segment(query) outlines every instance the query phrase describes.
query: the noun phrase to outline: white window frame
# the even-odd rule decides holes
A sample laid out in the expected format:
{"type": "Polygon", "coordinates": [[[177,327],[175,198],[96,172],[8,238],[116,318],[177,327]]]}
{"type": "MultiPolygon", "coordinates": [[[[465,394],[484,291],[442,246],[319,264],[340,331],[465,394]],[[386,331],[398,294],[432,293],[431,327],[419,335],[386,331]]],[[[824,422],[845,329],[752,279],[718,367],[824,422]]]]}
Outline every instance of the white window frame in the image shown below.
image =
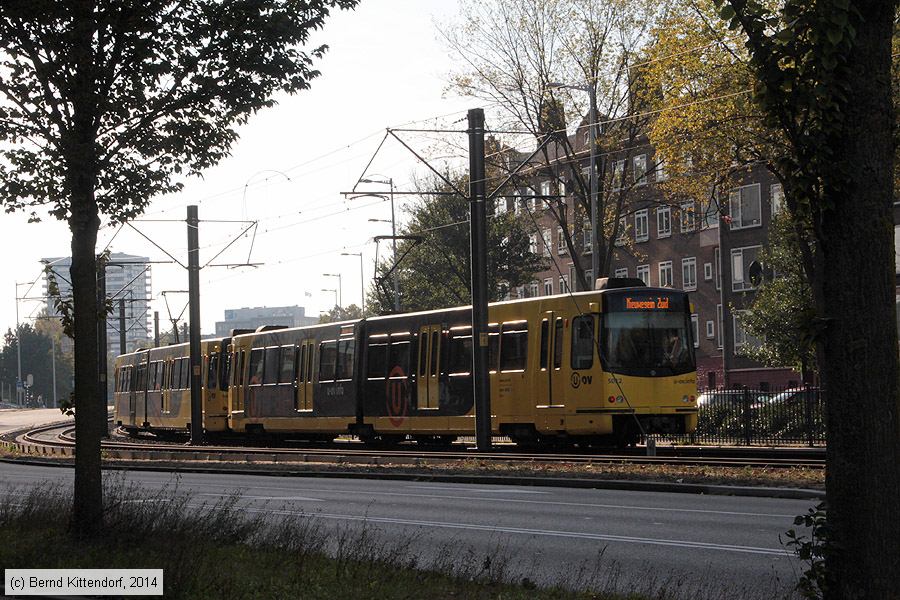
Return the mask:
{"type": "Polygon", "coordinates": [[[713,276],[713,264],[707,261],[704,265],[704,281],[708,281],[712,280],[713,276]]]}
{"type": "Polygon", "coordinates": [[[697,264],[696,257],[688,257],[681,260],[682,265],[683,289],[685,291],[695,291],[697,288],[697,264]]]}
{"type": "Polygon", "coordinates": [[[759,183],[752,184],[732,189],[729,193],[729,214],[731,218],[730,229],[735,230],[744,229],[762,226],[762,211],[760,185],[759,183]],[[756,198],[758,207],[759,220],[746,222],[744,220],[741,207],[745,190],[755,189],[756,198]]]}
{"type": "Polygon", "coordinates": [[[539,293],[539,286],[538,282],[533,282],[529,284],[529,287],[530,297],[538,297],[539,293]]]}
{"type": "Polygon", "coordinates": [[[561,226],[557,226],[557,254],[562,255],[567,254],[568,250],[565,242],[565,238],[563,229],[561,226]]]}
{"type": "Polygon", "coordinates": [[[784,205],[784,197],[783,186],[780,184],[772,184],[770,187],[770,200],[771,216],[773,217],[780,213],[784,205]]]}
{"type": "Polygon", "coordinates": [[[615,245],[618,246],[622,246],[626,244],[628,239],[627,228],[627,222],[626,217],[620,217],[619,222],[619,229],[618,234],[616,238],[615,245]]]}
{"type": "Polygon", "coordinates": [[[621,160],[614,161],[613,165],[611,187],[614,190],[620,190],[624,184],[625,164],[626,161],[623,159],[621,160]]]}
{"type": "Polygon", "coordinates": [[[674,287],[674,281],[673,264],[671,260],[669,261],[662,261],[658,263],[658,287],[674,287]],[[664,273],[667,273],[667,277],[664,277],[664,273]]]}
{"type": "Polygon", "coordinates": [[[739,316],[748,311],[742,310],[736,310],[732,312],[733,332],[733,347],[735,352],[748,343],[747,340],[747,336],[746,332],[739,322],[739,316]],[[740,339],[738,333],[740,330],[740,339]]]}
{"type": "Polygon", "coordinates": [[[542,253],[543,257],[551,257],[551,251],[552,243],[551,230],[548,228],[541,228],[541,236],[543,244],[542,253]]]}
{"type": "Polygon", "coordinates": [[[507,210],[507,204],[508,198],[500,196],[495,201],[495,215],[504,214],[507,210]]]}
{"type": "Polygon", "coordinates": [[[693,338],[693,344],[694,348],[699,348],[700,344],[699,339],[699,315],[695,313],[691,315],[691,319],[693,338]]]}
{"type": "Polygon", "coordinates": [[[657,220],[657,238],[660,239],[666,238],[671,236],[671,207],[666,206],[656,208],[657,220]]]}
{"type": "Polygon", "coordinates": [[[529,234],[529,251],[533,254],[538,254],[537,234],[529,234]]]}
{"type": "Polygon", "coordinates": [[[563,198],[563,199],[566,198],[567,194],[567,188],[566,183],[564,180],[560,179],[558,182],[559,196],[563,198]]]}
{"type": "Polygon", "coordinates": [[[715,336],[715,326],[714,321],[710,320],[706,320],[706,339],[713,339],[715,336]]]}
{"type": "Polygon", "coordinates": [[[570,292],[568,275],[561,275],[559,278],[559,283],[560,293],[566,293],[570,292]]]}
{"type": "Polygon", "coordinates": [[[593,230],[591,226],[591,222],[587,219],[584,224],[583,233],[584,238],[583,242],[583,254],[592,254],[593,248],[592,240],[593,234],[593,230]]]}
{"type": "Polygon", "coordinates": [[[661,182],[668,179],[668,175],[665,169],[665,161],[658,153],[655,157],[656,164],[655,167],[655,178],[657,182],[661,182]]]}
{"type": "Polygon", "coordinates": [[[714,250],[714,261],[713,265],[715,282],[715,288],[717,291],[721,290],[722,280],[722,268],[720,247],[716,247],[714,250]]]}
{"type": "Polygon", "coordinates": [[[645,264],[643,265],[638,265],[636,268],[636,277],[644,281],[645,285],[650,286],[650,264],[645,264]]]}
{"type": "Polygon", "coordinates": [[[647,154],[641,154],[632,157],[632,162],[634,182],[636,186],[639,186],[647,184],[647,154]]]}
{"type": "Polygon", "coordinates": [[[551,180],[545,180],[540,183],[540,192],[541,196],[545,197],[545,199],[550,196],[552,191],[551,186],[551,180]]]}
{"type": "Polygon", "coordinates": [[[627,278],[628,276],[628,271],[627,267],[621,267],[614,270],[614,277],[619,278],[627,278]]]}
{"type": "Polygon", "coordinates": [[[635,242],[644,242],[649,240],[649,209],[642,209],[634,212],[635,227],[635,242]]]}
{"type": "Polygon", "coordinates": [[[751,250],[756,250],[757,258],[762,246],[760,245],[749,246],[736,248],[731,249],[731,266],[732,292],[739,292],[751,290],[755,290],[757,286],[753,285],[749,278],[749,274],[744,272],[750,266],[744,259],[745,252],[751,250]],[[736,261],[739,257],[740,263],[740,270],[735,269],[736,261]]]}
{"type": "Polygon", "coordinates": [[[543,281],[543,290],[545,296],[553,296],[553,278],[545,278],[543,281]]]}
{"type": "Polygon", "coordinates": [[[696,203],[693,201],[685,202],[680,204],[680,229],[681,233],[687,233],[695,231],[696,227],[696,203]]]}

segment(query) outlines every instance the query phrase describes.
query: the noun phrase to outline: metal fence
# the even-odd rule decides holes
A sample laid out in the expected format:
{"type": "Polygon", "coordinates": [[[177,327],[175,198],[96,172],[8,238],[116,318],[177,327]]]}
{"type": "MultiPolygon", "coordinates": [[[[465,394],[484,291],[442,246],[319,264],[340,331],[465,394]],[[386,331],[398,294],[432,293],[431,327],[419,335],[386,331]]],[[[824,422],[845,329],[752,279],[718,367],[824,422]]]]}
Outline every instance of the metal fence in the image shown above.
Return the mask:
{"type": "Polygon", "coordinates": [[[825,391],[815,387],[803,387],[779,390],[739,389],[719,389],[703,391],[698,398],[699,417],[697,431],[689,438],[696,443],[751,445],[804,445],[808,446],[825,445],[824,413],[826,396],[825,391]]]}

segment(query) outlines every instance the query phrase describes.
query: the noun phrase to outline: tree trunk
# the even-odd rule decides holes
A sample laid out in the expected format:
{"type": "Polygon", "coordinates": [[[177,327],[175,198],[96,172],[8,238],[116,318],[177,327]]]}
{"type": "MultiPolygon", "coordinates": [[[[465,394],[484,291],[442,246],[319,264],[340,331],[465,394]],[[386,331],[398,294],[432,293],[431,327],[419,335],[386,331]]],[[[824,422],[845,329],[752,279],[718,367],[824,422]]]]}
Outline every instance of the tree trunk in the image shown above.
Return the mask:
{"type": "Polygon", "coordinates": [[[895,321],[895,281],[893,239],[893,119],[890,81],[891,43],[894,3],[881,0],[855,2],[863,17],[849,61],[849,92],[843,129],[832,141],[836,164],[846,166],[846,186],[839,191],[829,190],[831,208],[824,211],[821,250],[824,254],[823,296],[828,323],[822,346],[822,370],[827,388],[827,473],[828,523],[835,543],[825,559],[831,583],[827,599],[900,599],[900,520],[896,516],[900,494],[900,411],[898,407],[898,342],[895,321]]]}
{"type": "Polygon", "coordinates": [[[78,538],[93,537],[100,533],[102,526],[102,491],[100,441],[106,427],[106,400],[100,397],[99,377],[105,377],[105,373],[101,373],[98,352],[98,321],[97,276],[95,248],[99,223],[98,210],[92,191],[73,193],[72,214],[69,221],[72,234],[72,257],[71,276],[74,305],[75,358],[74,363],[76,414],[76,450],[74,496],[71,530],[78,538]]]}

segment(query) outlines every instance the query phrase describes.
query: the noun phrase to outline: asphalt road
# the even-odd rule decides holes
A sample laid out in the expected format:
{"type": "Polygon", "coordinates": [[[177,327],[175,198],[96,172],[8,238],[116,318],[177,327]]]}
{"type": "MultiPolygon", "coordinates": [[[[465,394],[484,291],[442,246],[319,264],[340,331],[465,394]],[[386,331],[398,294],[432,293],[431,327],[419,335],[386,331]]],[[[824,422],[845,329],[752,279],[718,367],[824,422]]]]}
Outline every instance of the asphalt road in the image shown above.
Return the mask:
{"type": "Polygon", "coordinates": [[[46,409],[0,409],[0,434],[19,429],[57,422],[68,421],[74,422],[74,417],[67,417],[61,414],[59,408],[48,408],[46,409]]]}
{"type": "MultiPolygon", "coordinates": [[[[492,568],[502,568],[511,580],[526,577],[538,583],[638,591],[680,590],[684,598],[774,598],[792,587],[802,566],[781,547],[777,536],[792,527],[793,517],[806,511],[815,501],[561,488],[542,488],[371,480],[203,474],[182,474],[177,481],[178,491],[192,494],[194,504],[218,501],[238,491],[242,510],[276,519],[290,514],[309,518],[334,539],[340,531],[354,539],[365,530],[368,539],[387,546],[391,552],[417,556],[424,565],[433,561],[469,564],[476,572],[490,555],[492,568]]],[[[70,469],[0,463],[0,488],[50,481],[69,486],[73,475],[70,469]]],[[[173,477],[167,473],[132,472],[123,476],[149,492],[173,484],[173,477]]]]}

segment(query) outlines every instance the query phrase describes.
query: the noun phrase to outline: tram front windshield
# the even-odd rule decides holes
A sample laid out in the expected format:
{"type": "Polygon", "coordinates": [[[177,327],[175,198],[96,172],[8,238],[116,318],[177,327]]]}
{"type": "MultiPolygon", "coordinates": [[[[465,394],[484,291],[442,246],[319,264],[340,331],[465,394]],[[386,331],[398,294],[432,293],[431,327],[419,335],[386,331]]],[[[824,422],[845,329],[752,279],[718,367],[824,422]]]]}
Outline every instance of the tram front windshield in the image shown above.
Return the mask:
{"type": "Polygon", "coordinates": [[[603,318],[602,339],[604,369],[609,372],[639,376],[666,376],[687,373],[696,369],[690,331],[689,315],[679,312],[645,311],[607,312],[603,318]]]}

